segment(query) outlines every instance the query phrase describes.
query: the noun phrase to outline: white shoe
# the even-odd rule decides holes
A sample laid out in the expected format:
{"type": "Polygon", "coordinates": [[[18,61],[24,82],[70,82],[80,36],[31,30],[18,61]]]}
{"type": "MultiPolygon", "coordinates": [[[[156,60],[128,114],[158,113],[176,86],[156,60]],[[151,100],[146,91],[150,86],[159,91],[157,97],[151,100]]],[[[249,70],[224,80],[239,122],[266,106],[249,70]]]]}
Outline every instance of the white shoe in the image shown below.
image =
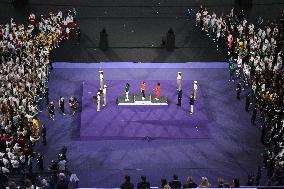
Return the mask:
{"type": "Polygon", "coordinates": [[[145,100],[144,96],[143,98],[142,96],[142,100],[145,100]]]}
{"type": "Polygon", "coordinates": [[[102,105],[105,106],[105,104],[102,105]]]}

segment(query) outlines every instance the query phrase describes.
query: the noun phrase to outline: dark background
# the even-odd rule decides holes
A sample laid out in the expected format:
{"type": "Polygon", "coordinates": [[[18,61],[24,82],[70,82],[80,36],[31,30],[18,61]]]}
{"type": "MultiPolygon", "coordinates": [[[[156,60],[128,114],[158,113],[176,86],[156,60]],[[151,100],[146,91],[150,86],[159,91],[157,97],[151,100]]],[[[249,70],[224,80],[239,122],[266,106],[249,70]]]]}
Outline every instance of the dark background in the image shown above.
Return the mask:
{"type": "MultiPolygon", "coordinates": [[[[226,56],[225,51],[218,51],[212,41],[205,34],[195,27],[195,17],[188,19],[186,12],[187,8],[193,8],[195,13],[201,3],[208,8],[209,12],[215,11],[219,16],[222,12],[227,15],[231,8],[236,5],[237,0],[30,0],[27,6],[23,8],[14,8],[9,0],[0,0],[0,19],[2,23],[8,21],[12,17],[19,23],[27,23],[29,14],[33,11],[38,17],[42,14],[45,15],[52,11],[56,11],[60,10],[65,11],[74,7],[77,9],[77,22],[81,29],[82,36],[80,44],[74,40],[65,42],[60,48],[54,50],[51,57],[52,61],[77,62],[172,62],[191,62],[226,61],[226,56]],[[176,34],[176,43],[177,49],[173,52],[168,52],[160,46],[162,37],[171,26],[176,34]],[[110,49],[104,53],[98,49],[99,37],[99,33],[104,26],[109,36],[109,43],[110,49]]],[[[284,0],[254,0],[252,8],[246,10],[249,22],[256,22],[260,15],[264,17],[265,21],[279,16],[284,7],[284,0]]]]}

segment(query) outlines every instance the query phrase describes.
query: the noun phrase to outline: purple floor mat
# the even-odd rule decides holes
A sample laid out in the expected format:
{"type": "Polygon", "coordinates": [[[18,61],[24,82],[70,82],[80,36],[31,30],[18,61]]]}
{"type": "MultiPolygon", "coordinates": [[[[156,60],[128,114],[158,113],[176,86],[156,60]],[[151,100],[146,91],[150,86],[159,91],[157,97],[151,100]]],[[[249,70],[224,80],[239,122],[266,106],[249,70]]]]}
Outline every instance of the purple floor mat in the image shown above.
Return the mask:
{"type": "MultiPolygon", "coordinates": [[[[116,99],[118,95],[123,95],[123,89],[126,82],[129,82],[131,86],[131,91],[135,93],[139,92],[140,81],[106,81],[107,87],[107,106],[102,108],[101,112],[96,112],[96,104],[92,97],[96,92],[99,85],[99,81],[95,80],[93,81],[85,81],[83,85],[82,110],[81,115],[81,125],[80,136],[81,140],[121,139],[119,140],[130,139],[139,139],[143,138],[158,139],[198,139],[211,138],[207,132],[208,120],[202,109],[202,93],[199,89],[197,104],[195,106],[195,111],[193,115],[189,115],[189,96],[192,89],[193,81],[183,81],[183,98],[182,100],[183,106],[180,108],[176,106],[177,100],[176,81],[161,81],[161,95],[167,96],[169,100],[169,105],[156,107],[150,106],[131,106],[121,107],[116,104],[116,99]]],[[[147,82],[147,87],[146,91],[152,90],[157,82],[152,80],[147,82]]]]}

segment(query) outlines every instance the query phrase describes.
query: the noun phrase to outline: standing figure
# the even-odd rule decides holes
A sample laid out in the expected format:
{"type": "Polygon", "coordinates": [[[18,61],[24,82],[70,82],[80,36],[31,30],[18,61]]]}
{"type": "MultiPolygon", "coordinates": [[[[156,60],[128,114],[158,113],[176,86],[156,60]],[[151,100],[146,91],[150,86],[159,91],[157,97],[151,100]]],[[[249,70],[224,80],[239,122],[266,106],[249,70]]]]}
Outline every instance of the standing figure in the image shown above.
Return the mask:
{"type": "Polygon", "coordinates": [[[181,83],[181,72],[178,72],[177,79],[177,89],[178,91],[181,90],[181,86],[182,88],[181,83]]]}
{"type": "Polygon", "coordinates": [[[99,113],[100,109],[100,94],[102,93],[98,92],[97,95],[97,110],[99,113]]]}
{"type": "Polygon", "coordinates": [[[254,106],[253,111],[251,118],[251,122],[254,126],[255,124],[255,122],[257,114],[257,108],[255,107],[254,106]]]}
{"type": "Polygon", "coordinates": [[[238,83],[237,86],[236,90],[237,92],[237,99],[240,100],[240,96],[242,88],[241,83],[238,83]]]}
{"type": "Polygon", "coordinates": [[[33,132],[33,136],[34,138],[38,138],[39,136],[39,120],[35,115],[33,119],[32,118],[33,132]]]}
{"type": "Polygon", "coordinates": [[[157,100],[157,102],[160,98],[160,83],[157,83],[157,84],[154,90],[155,90],[155,100],[157,100]]]}
{"type": "Polygon", "coordinates": [[[141,85],[142,101],[143,100],[145,100],[145,95],[146,83],[144,80],[141,85]]]}
{"type": "Polygon", "coordinates": [[[198,88],[197,81],[194,81],[193,92],[194,100],[196,100],[197,96],[198,88]]]}
{"type": "Polygon", "coordinates": [[[100,90],[103,90],[104,86],[104,76],[103,71],[99,71],[100,75],[99,73],[100,85],[100,90]]]}
{"type": "Polygon", "coordinates": [[[229,61],[229,69],[230,77],[229,81],[234,81],[235,77],[235,71],[236,71],[233,58],[232,56],[229,61]]]}
{"type": "Polygon", "coordinates": [[[182,94],[182,90],[178,90],[178,101],[177,106],[181,106],[182,94]]]}
{"type": "Polygon", "coordinates": [[[194,100],[195,102],[194,97],[193,93],[190,97],[190,114],[193,114],[194,100]]]}
{"type": "Polygon", "coordinates": [[[46,127],[44,123],[42,126],[41,137],[42,135],[42,144],[45,145],[47,144],[46,137],[46,127]]]}
{"type": "Polygon", "coordinates": [[[249,92],[246,97],[245,106],[246,113],[247,112],[249,112],[250,103],[251,99],[251,95],[249,92]]]}
{"type": "Polygon", "coordinates": [[[40,153],[38,153],[37,160],[38,169],[41,170],[43,170],[43,160],[44,158],[42,154],[40,153]]]}
{"type": "Polygon", "coordinates": [[[50,102],[48,106],[48,110],[50,119],[54,120],[55,116],[55,107],[53,103],[54,102],[50,102]]]}
{"type": "Polygon", "coordinates": [[[104,85],[104,87],[102,91],[103,95],[103,106],[106,106],[107,99],[106,98],[106,94],[107,90],[106,92],[107,85],[104,85]]]}
{"type": "Polygon", "coordinates": [[[126,83],[125,90],[125,94],[126,96],[125,101],[129,101],[129,97],[130,85],[129,83],[126,83]]]}
{"type": "Polygon", "coordinates": [[[69,101],[69,105],[71,110],[71,115],[75,115],[75,114],[77,110],[77,106],[78,102],[76,98],[74,97],[70,97],[69,101]]]}
{"type": "Polygon", "coordinates": [[[59,108],[63,115],[65,115],[65,109],[64,104],[65,106],[64,101],[64,97],[60,96],[59,103],[59,108]]]}

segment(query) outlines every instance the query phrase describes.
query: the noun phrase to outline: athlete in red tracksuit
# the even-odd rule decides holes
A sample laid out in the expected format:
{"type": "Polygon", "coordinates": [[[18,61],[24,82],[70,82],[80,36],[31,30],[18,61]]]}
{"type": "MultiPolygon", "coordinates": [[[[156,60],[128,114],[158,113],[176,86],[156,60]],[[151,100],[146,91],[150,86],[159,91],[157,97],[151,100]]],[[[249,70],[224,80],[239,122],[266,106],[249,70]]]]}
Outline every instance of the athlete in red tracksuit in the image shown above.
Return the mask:
{"type": "Polygon", "coordinates": [[[144,80],[141,85],[142,101],[143,100],[145,100],[145,95],[146,83],[144,80]]]}
{"type": "Polygon", "coordinates": [[[155,88],[155,100],[159,100],[160,98],[160,83],[157,83],[156,87],[155,88]]]}

